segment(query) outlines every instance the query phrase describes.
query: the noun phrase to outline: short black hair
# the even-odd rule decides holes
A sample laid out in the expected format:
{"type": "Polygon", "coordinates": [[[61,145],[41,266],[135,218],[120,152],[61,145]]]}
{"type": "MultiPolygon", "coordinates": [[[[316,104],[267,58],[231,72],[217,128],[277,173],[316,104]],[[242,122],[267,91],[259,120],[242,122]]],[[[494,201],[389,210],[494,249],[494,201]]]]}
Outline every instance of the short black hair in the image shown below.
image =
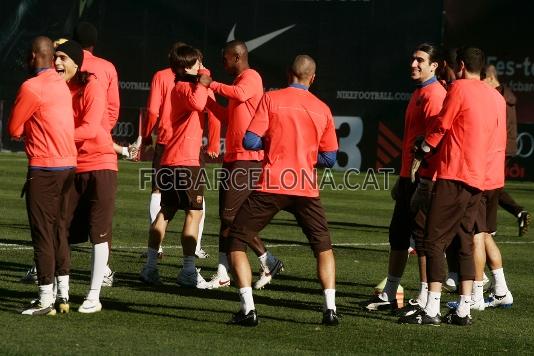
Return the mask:
{"type": "Polygon", "coordinates": [[[197,61],[202,59],[202,53],[197,49],[191,46],[187,45],[172,48],[169,54],[169,59],[171,68],[173,72],[177,75],[183,75],[183,69],[192,67],[197,61]]]}
{"type": "Polygon", "coordinates": [[[442,49],[440,47],[430,43],[423,43],[419,45],[418,45],[415,50],[424,52],[428,54],[430,63],[437,62],[440,67],[442,67],[444,58],[442,49]]]}
{"type": "Polygon", "coordinates": [[[463,62],[467,71],[471,73],[480,74],[482,73],[485,65],[485,55],[483,51],[479,48],[475,47],[462,47],[457,50],[457,54],[456,61],[458,65],[463,62]]]}

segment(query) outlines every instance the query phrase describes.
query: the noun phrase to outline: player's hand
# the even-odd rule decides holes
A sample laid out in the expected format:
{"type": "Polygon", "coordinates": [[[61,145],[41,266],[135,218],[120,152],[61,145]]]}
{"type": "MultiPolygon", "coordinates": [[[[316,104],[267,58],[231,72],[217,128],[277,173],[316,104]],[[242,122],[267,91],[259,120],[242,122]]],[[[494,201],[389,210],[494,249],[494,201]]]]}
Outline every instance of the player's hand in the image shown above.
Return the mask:
{"type": "Polygon", "coordinates": [[[415,139],[414,143],[413,154],[413,159],[411,164],[410,173],[411,183],[415,183],[416,178],[416,174],[422,164],[424,160],[425,155],[430,152],[430,146],[427,145],[423,137],[420,136],[415,139]]]}
{"type": "Polygon", "coordinates": [[[416,179],[416,175],[418,171],[420,166],[421,166],[422,159],[423,158],[419,159],[414,155],[414,157],[411,164],[410,173],[411,182],[414,183],[415,183],[416,179]]]}
{"type": "Polygon", "coordinates": [[[427,214],[430,207],[433,182],[428,179],[421,178],[419,181],[410,201],[410,209],[414,216],[417,212],[421,211],[427,214]]]}
{"type": "Polygon", "coordinates": [[[209,87],[210,83],[213,81],[211,77],[203,74],[199,78],[199,83],[204,86],[207,87],[209,87]]]}
{"type": "Polygon", "coordinates": [[[212,159],[216,159],[219,155],[219,153],[212,151],[208,151],[206,152],[208,156],[212,159]]]}

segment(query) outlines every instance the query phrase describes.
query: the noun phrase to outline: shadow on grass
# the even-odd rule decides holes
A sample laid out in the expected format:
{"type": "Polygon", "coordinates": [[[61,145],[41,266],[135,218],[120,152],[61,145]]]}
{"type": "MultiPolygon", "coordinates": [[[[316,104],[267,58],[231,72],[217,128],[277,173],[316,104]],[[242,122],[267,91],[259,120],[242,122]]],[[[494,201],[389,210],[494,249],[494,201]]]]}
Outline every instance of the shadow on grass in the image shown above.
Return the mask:
{"type": "Polygon", "coordinates": [[[10,239],[0,238],[0,244],[13,245],[28,246],[32,246],[32,242],[30,236],[29,238],[29,234],[27,239],[10,239]]]}
{"type": "Polygon", "coordinates": [[[30,231],[30,228],[28,224],[10,223],[0,223],[0,228],[10,228],[14,229],[25,230],[30,231]]]}
{"type": "MultiPolygon", "coordinates": [[[[304,238],[300,241],[290,240],[292,241],[281,239],[267,238],[261,237],[262,241],[267,244],[284,245],[292,246],[297,245],[302,246],[309,247],[309,244],[304,236],[301,236],[304,238]]],[[[369,252],[390,253],[383,248],[379,249],[380,248],[373,248],[366,246],[359,246],[337,245],[334,244],[333,249],[336,250],[343,250],[364,251],[369,252]]]]}
{"type": "MultiPolygon", "coordinates": [[[[358,223],[354,222],[346,222],[332,221],[328,220],[328,227],[331,229],[356,230],[360,230],[365,229],[364,231],[370,232],[369,229],[373,229],[378,232],[387,232],[388,226],[379,225],[363,224],[358,223]]],[[[268,224],[271,225],[284,226],[299,227],[296,221],[292,219],[274,219],[268,224]]]]}
{"type": "Polygon", "coordinates": [[[28,305],[32,299],[36,298],[37,296],[36,290],[32,291],[24,291],[2,288],[0,288],[0,310],[3,311],[19,314],[28,305]]]}

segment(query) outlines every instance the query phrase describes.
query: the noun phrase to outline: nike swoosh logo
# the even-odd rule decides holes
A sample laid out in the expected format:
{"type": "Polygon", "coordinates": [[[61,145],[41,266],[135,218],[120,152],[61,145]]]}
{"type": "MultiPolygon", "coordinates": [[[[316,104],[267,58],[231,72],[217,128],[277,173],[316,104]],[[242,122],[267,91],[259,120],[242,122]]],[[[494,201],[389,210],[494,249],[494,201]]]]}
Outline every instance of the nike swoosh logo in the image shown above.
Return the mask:
{"type": "MultiPolygon", "coordinates": [[[[249,52],[250,52],[259,47],[270,41],[276,37],[287,31],[297,24],[295,24],[288,26],[253,39],[245,42],[249,52]]],[[[236,25],[235,23],[228,36],[227,41],[228,42],[235,40],[235,33],[236,25]]]]}
{"type": "Polygon", "coordinates": [[[107,235],[107,231],[106,233],[98,235],[100,236],[98,237],[105,237],[107,235]]]}
{"type": "Polygon", "coordinates": [[[220,281],[219,279],[219,285],[222,285],[220,286],[224,285],[230,281],[220,281]]]}

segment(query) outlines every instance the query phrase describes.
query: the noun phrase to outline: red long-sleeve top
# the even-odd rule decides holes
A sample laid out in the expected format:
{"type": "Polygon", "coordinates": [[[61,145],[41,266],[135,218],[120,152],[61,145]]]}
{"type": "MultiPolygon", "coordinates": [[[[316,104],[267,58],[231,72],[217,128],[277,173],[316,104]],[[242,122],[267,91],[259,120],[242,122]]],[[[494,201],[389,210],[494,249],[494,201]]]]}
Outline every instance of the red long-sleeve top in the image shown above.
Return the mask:
{"type": "Polygon", "coordinates": [[[432,147],[439,147],[439,159],[437,165],[437,178],[460,181],[479,190],[484,190],[486,186],[487,163],[486,158],[491,146],[491,138],[495,135],[499,119],[499,111],[492,88],[478,79],[460,79],[453,82],[448,91],[441,112],[428,131],[425,140],[432,147]]]}
{"type": "Polygon", "coordinates": [[[119,116],[120,102],[117,71],[112,63],[102,58],[96,56],[87,50],[83,50],[84,58],[81,70],[93,73],[104,88],[105,96],[107,104],[106,105],[106,118],[105,127],[111,131],[117,122],[119,116]]]}
{"type": "Polygon", "coordinates": [[[307,90],[291,87],[268,92],[263,97],[248,130],[264,139],[266,157],[263,161],[263,169],[259,180],[260,190],[268,193],[292,195],[310,197],[318,197],[319,193],[316,174],[314,167],[317,162],[318,152],[329,152],[336,151],[338,147],[334,121],[329,107],[307,90]]]}
{"type": "Polygon", "coordinates": [[[72,105],[74,113],[75,133],[74,137],[78,153],[76,173],[80,173],[98,170],[111,170],[118,171],[117,156],[113,148],[113,143],[109,127],[109,123],[106,113],[106,104],[105,93],[101,85],[95,77],[92,75],[84,86],[70,82],[69,87],[72,98],[72,105]]]}
{"type": "MultiPolygon", "coordinates": [[[[204,127],[204,112],[207,100],[210,93],[209,89],[202,85],[197,83],[177,81],[171,93],[170,135],[161,159],[161,164],[165,166],[200,166],[200,151],[202,144],[202,138],[204,127]]],[[[218,153],[220,144],[220,121],[210,112],[208,112],[208,124],[209,138],[208,151],[218,153]]]]}
{"type": "Polygon", "coordinates": [[[170,67],[155,73],[151,82],[150,92],[147,103],[147,121],[143,135],[145,137],[151,134],[159,118],[157,143],[164,145],[168,142],[170,127],[171,101],[171,93],[175,83],[175,76],[170,67]]]}
{"type": "MultiPolygon", "coordinates": [[[[411,96],[405,115],[405,122],[402,149],[402,161],[400,175],[402,177],[410,177],[410,170],[413,157],[413,149],[416,138],[420,136],[424,137],[427,129],[430,125],[431,121],[436,119],[442,108],[443,101],[446,95],[446,91],[442,85],[437,81],[430,82],[430,84],[417,88],[411,96]]],[[[437,154],[427,159],[427,166],[419,169],[419,176],[429,179],[434,179],[437,166],[437,154]]]]}
{"type": "Polygon", "coordinates": [[[507,144],[507,110],[505,98],[496,90],[492,91],[497,107],[498,120],[496,132],[494,136],[490,138],[490,149],[486,156],[487,166],[486,171],[487,171],[484,189],[487,190],[491,190],[504,187],[505,181],[505,156],[507,144]]]}
{"type": "Polygon", "coordinates": [[[47,69],[40,72],[36,76],[25,81],[20,88],[14,103],[9,120],[8,129],[10,136],[17,139],[24,137],[25,141],[25,149],[29,162],[29,166],[38,167],[76,167],[76,148],[74,142],[74,124],[70,93],[64,79],[59,76],[54,69],[47,69]]]}
{"type": "Polygon", "coordinates": [[[249,68],[244,71],[237,76],[232,85],[227,85],[214,81],[210,84],[210,88],[216,93],[228,98],[228,107],[225,109],[212,100],[209,100],[208,107],[211,110],[227,124],[225,147],[224,162],[230,162],[240,160],[254,160],[259,161],[263,160],[263,151],[250,151],[245,149],[242,144],[243,137],[255,113],[263,94],[263,86],[261,77],[257,71],[249,68]]]}

